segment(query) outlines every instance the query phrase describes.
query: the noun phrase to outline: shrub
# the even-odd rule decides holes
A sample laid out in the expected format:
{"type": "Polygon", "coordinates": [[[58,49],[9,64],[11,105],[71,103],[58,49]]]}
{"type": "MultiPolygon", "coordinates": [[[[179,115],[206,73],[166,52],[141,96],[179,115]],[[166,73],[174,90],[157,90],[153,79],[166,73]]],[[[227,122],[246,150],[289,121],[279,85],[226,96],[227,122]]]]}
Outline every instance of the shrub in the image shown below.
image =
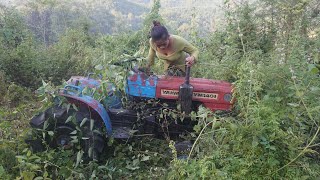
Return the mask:
{"type": "Polygon", "coordinates": [[[4,94],[6,93],[7,88],[6,79],[5,81],[5,76],[4,72],[0,71],[0,95],[1,93],[0,100],[0,104],[1,104],[4,98],[4,94]]]}

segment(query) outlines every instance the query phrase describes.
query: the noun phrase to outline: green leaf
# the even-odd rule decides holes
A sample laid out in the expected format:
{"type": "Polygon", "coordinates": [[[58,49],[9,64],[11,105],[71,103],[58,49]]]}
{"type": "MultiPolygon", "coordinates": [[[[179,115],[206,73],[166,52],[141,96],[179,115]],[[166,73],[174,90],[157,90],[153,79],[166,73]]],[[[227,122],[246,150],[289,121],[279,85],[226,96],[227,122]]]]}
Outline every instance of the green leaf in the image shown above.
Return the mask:
{"type": "Polygon", "coordinates": [[[42,138],[45,139],[46,138],[46,134],[44,130],[42,133],[42,138]]]}
{"type": "Polygon", "coordinates": [[[82,159],[83,153],[82,149],[81,152],[80,150],[77,154],[77,157],[75,167],[79,167],[78,166],[80,163],[82,159]]]}
{"type": "Polygon", "coordinates": [[[77,134],[77,130],[75,130],[70,133],[72,135],[73,135],[77,134]]]}
{"type": "Polygon", "coordinates": [[[76,109],[74,110],[79,111],[77,106],[74,104],[72,104],[73,109],[76,109]]]}
{"type": "Polygon", "coordinates": [[[45,171],[43,175],[43,177],[48,177],[49,176],[48,171],[45,171]]]}
{"type": "Polygon", "coordinates": [[[280,97],[276,97],[275,101],[276,99],[276,102],[281,102],[282,98],[280,97]]]}
{"type": "Polygon", "coordinates": [[[30,149],[27,153],[27,157],[30,157],[31,156],[31,152],[30,149]]]}
{"type": "Polygon", "coordinates": [[[48,134],[51,136],[55,135],[54,134],[54,132],[52,131],[48,131],[48,134]]]}
{"type": "Polygon", "coordinates": [[[238,127],[238,126],[232,123],[230,124],[230,128],[232,131],[236,131],[238,127]]]}
{"type": "Polygon", "coordinates": [[[138,160],[140,159],[134,159],[132,163],[134,166],[138,165],[140,161],[138,160]]]}
{"type": "Polygon", "coordinates": [[[196,132],[200,132],[201,131],[201,127],[198,123],[198,125],[195,125],[193,128],[194,131],[196,132]]]}
{"type": "Polygon", "coordinates": [[[98,130],[93,130],[92,132],[96,134],[102,135],[102,133],[98,130]]]}
{"type": "Polygon", "coordinates": [[[0,167],[0,177],[5,175],[6,171],[5,173],[5,170],[1,164],[0,167]]]}
{"type": "Polygon", "coordinates": [[[35,175],[35,173],[34,172],[24,171],[21,173],[21,177],[22,176],[24,180],[33,180],[35,175]]]}
{"type": "Polygon", "coordinates": [[[78,143],[79,142],[78,139],[74,139],[69,142],[73,143],[78,143]]]}
{"type": "Polygon", "coordinates": [[[93,153],[92,154],[93,150],[93,147],[90,147],[88,150],[89,157],[92,157],[93,153]]]}
{"type": "Polygon", "coordinates": [[[135,133],[139,131],[137,130],[130,130],[129,132],[131,136],[135,134],[135,133]]]}
{"type": "Polygon", "coordinates": [[[88,119],[86,118],[84,118],[80,124],[80,128],[81,127],[85,124],[88,119]]]}
{"type": "Polygon", "coordinates": [[[301,97],[305,94],[303,92],[297,91],[296,94],[298,97],[301,97]]]}
{"type": "Polygon", "coordinates": [[[177,120],[177,114],[176,113],[172,113],[171,115],[174,120],[177,120]]]}
{"type": "Polygon", "coordinates": [[[69,116],[65,122],[66,124],[71,121],[73,116],[69,116]]]}
{"type": "Polygon", "coordinates": [[[309,64],[308,67],[310,73],[314,74],[318,74],[320,70],[317,68],[315,64],[309,64]]]}
{"type": "Polygon", "coordinates": [[[258,143],[258,138],[254,137],[252,143],[252,147],[254,147],[258,146],[259,142],[258,143]]]}
{"type": "Polygon", "coordinates": [[[96,176],[96,170],[94,170],[91,175],[91,179],[95,178],[96,176]]]}
{"type": "Polygon", "coordinates": [[[287,105],[294,107],[299,107],[299,104],[295,103],[287,103],[287,105]]]}
{"type": "Polygon", "coordinates": [[[275,151],[276,149],[276,147],[274,146],[270,146],[269,149],[275,151]]]}
{"type": "Polygon", "coordinates": [[[320,87],[316,87],[314,86],[309,89],[313,92],[318,92],[319,94],[320,88],[320,87]]]}
{"type": "Polygon", "coordinates": [[[148,161],[150,158],[150,156],[143,156],[141,160],[142,161],[148,161]]]}
{"type": "Polygon", "coordinates": [[[103,70],[103,66],[100,64],[98,65],[97,66],[96,64],[95,69],[101,71],[99,70],[103,70]]]}
{"type": "Polygon", "coordinates": [[[94,119],[90,119],[90,131],[92,131],[94,126],[94,119]]]}
{"type": "Polygon", "coordinates": [[[69,104],[71,103],[67,104],[67,114],[69,112],[71,104],[69,104]]]}
{"type": "Polygon", "coordinates": [[[43,128],[43,130],[47,129],[49,125],[48,121],[47,119],[44,123],[43,128]]]}
{"type": "Polygon", "coordinates": [[[17,156],[15,157],[19,160],[25,160],[28,159],[24,156],[17,156]]]}
{"type": "Polygon", "coordinates": [[[296,117],[292,114],[290,113],[289,112],[288,117],[290,120],[294,120],[295,118],[296,117]]]}

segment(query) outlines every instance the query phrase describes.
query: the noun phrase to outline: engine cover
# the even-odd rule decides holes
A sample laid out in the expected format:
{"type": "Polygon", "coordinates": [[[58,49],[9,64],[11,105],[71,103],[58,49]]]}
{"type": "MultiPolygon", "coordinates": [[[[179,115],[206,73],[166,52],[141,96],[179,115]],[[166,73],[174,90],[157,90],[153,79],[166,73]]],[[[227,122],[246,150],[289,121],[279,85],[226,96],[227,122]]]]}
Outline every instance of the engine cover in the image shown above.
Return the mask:
{"type": "MultiPolygon", "coordinates": [[[[166,76],[147,76],[143,73],[136,73],[128,78],[128,81],[126,89],[127,94],[133,96],[143,98],[154,98],[159,99],[178,100],[179,90],[180,85],[184,83],[184,77],[166,76]]],[[[232,107],[232,84],[228,82],[219,80],[213,80],[201,78],[190,78],[190,84],[194,87],[192,100],[195,102],[200,102],[206,107],[213,111],[218,110],[230,110],[232,107]]]]}
{"type": "MultiPolygon", "coordinates": [[[[231,99],[232,99],[232,84],[224,81],[207,79],[201,78],[190,78],[190,84],[194,87],[192,100],[203,103],[204,106],[212,110],[227,110],[231,109],[232,105],[231,99]]],[[[179,90],[179,86],[184,83],[184,77],[179,77],[161,76],[158,80],[156,91],[156,98],[165,99],[171,99],[178,100],[179,90]]]]}

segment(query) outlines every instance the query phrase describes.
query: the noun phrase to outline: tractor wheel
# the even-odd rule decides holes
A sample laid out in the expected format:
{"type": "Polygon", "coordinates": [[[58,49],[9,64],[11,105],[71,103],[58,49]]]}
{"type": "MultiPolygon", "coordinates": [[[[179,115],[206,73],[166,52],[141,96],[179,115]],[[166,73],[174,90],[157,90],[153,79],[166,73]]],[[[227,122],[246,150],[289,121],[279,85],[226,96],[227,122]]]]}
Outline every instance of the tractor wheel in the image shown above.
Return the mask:
{"type": "Polygon", "coordinates": [[[74,127],[67,125],[59,125],[55,128],[53,137],[51,141],[49,141],[49,145],[54,148],[58,148],[59,147],[65,149],[71,149],[73,146],[72,139],[70,135],[75,129],[74,127]]]}
{"type": "MultiPolygon", "coordinates": [[[[99,160],[99,157],[103,150],[105,146],[105,139],[103,135],[103,131],[101,123],[96,120],[93,127],[93,131],[90,130],[90,113],[85,111],[76,111],[71,108],[68,112],[66,108],[56,106],[51,108],[50,108],[33,119],[41,121],[41,117],[48,121],[48,127],[45,129],[48,131],[52,131],[53,133],[52,137],[45,139],[48,144],[51,148],[59,148],[76,150],[76,143],[71,142],[76,138],[80,144],[81,149],[84,151],[84,160],[99,160]],[[84,123],[81,122],[86,118],[88,120],[84,123]],[[70,122],[65,122],[68,120],[70,122]]],[[[43,123],[36,128],[43,129],[43,123]]]]}

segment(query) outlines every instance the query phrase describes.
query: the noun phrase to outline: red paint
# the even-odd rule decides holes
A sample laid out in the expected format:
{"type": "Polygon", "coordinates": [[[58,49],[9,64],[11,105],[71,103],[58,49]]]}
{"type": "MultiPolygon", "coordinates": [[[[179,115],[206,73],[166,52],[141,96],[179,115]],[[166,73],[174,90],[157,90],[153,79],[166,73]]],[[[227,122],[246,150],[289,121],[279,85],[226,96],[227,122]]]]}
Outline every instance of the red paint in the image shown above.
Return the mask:
{"type": "MultiPolygon", "coordinates": [[[[203,102],[204,106],[212,110],[212,111],[219,110],[227,110],[231,109],[233,103],[231,102],[226,102],[224,99],[224,95],[227,93],[232,94],[232,84],[228,82],[224,81],[216,80],[212,80],[200,78],[190,78],[190,84],[194,87],[193,92],[208,93],[213,93],[218,95],[217,99],[203,98],[195,98],[194,96],[193,101],[203,102]]],[[[184,77],[159,76],[159,77],[156,90],[156,96],[157,98],[166,99],[172,99],[177,100],[179,96],[175,95],[161,95],[161,89],[179,91],[179,89],[180,85],[184,83],[184,77]]]]}
{"type": "Polygon", "coordinates": [[[86,107],[88,108],[93,119],[99,119],[101,118],[99,114],[101,110],[102,109],[98,108],[98,103],[96,101],[92,101],[88,104],[78,97],[74,96],[67,95],[62,93],[60,93],[60,95],[66,97],[67,99],[70,104],[74,104],[78,107],[86,107]]]}
{"type": "Polygon", "coordinates": [[[135,82],[136,82],[138,78],[138,74],[135,73],[135,74],[129,77],[129,80],[135,82]]]}
{"type": "Polygon", "coordinates": [[[155,86],[155,82],[153,77],[149,76],[148,76],[144,73],[135,73],[135,74],[129,77],[129,81],[136,82],[140,76],[141,84],[142,86],[146,86],[146,82],[149,81],[150,86],[155,86]]]}
{"type": "Polygon", "coordinates": [[[150,86],[155,86],[154,78],[150,77],[149,80],[150,86]]]}

